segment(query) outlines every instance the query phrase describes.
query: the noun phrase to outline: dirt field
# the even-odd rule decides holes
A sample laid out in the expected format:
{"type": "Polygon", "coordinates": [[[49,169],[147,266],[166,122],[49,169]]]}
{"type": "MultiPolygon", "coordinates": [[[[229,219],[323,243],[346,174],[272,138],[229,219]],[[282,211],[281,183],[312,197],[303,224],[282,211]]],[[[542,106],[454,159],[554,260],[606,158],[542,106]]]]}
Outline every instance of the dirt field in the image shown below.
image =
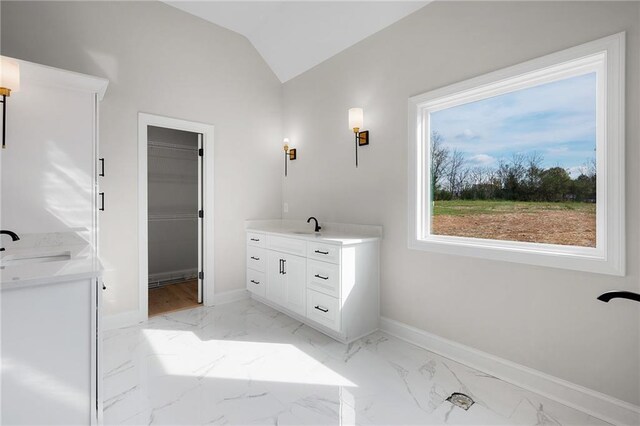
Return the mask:
{"type": "Polygon", "coordinates": [[[437,201],[434,207],[433,234],[516,241],[595,247],[596,239],[596,223],[595,204],[583,203],[552,203],[489,201],[456,201],[437,201]]]}

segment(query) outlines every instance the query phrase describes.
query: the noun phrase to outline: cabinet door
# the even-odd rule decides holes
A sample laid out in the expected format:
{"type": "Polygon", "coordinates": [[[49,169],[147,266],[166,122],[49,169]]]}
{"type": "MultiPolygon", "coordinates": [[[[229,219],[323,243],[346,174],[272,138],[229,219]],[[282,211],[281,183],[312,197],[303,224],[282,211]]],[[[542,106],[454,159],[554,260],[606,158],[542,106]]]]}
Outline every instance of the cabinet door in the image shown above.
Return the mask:
{"type": "Polygon", "coordinates": [[[284,269],[285,297],[285,307],[292,311],[304,316],[306,312],[306,258],[292,255],[284,255],[284,269]]]}
{"type": "Polygon", "coordinates": [[[95,281],[89,279],[1,291],[0,303],[2,343],[1,351],[2,373],[2,398],[0,407],[3,425],[84,425],[95,424],[94,415],[96,406],[94,378],[97,372],[95,354],[96,334],[94,318],[96,306],[95,281]]]}
{"type": "Polygon", "coordinates": [[[272,251],[269,250],[267,260],[267,275],[266,298],[271,301],[284,306],[285,300],[284,276],[282,273],[282,267],[285,255],[278,252],[272,251]]]}

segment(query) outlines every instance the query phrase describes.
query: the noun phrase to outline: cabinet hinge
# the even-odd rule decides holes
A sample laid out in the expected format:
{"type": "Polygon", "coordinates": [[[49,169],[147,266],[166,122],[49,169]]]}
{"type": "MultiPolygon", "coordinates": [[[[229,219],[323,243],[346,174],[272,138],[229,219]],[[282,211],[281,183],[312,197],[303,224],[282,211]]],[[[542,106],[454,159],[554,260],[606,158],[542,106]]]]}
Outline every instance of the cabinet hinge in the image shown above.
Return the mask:
{"type": "Polygon", "coordinates": [[[198,215],[199,218],[203,218],[204,216],[204,212],[203,210],[199,210],[198,215]]]}
{"type": "Polygon", "coordinates": [[[204,279],[204,272],[202,271],[201,270],[198,274],[198,278],[200,279],[204,279]]]}
{"type": "Polygon", "coordinates": [[[203,148],[199,148],[198,153],[199,156],[202,157],[203,157],[203,148]]]}

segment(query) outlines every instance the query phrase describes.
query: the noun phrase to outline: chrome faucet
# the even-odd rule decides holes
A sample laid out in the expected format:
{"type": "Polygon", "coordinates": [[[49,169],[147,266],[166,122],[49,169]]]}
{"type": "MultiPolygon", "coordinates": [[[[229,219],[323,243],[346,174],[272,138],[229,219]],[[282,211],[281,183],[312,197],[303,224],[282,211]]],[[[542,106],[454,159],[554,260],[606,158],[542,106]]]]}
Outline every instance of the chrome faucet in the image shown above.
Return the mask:
{"type": "MultiPolygon", "coordinates": [[[[11,231],[7,230],[0,230],[0,235],[4,234],[9,235],[12,239],[12,241],[17,241],[20,239],[18,235],[15,233],[11,231]]],[[[0,247],[0,251],[4,251],[5,249],[4,247],[0,247]]]]}
{"type": "Polygon", "coordinates": [[[318,220],[314,217],[310,217],[307,219],[307,223],[310,223],[311,220],[314,220],[315,222],[315,227],[314,231],[319,233],[322,228],[323,227],[319,226],[318,220]]]}

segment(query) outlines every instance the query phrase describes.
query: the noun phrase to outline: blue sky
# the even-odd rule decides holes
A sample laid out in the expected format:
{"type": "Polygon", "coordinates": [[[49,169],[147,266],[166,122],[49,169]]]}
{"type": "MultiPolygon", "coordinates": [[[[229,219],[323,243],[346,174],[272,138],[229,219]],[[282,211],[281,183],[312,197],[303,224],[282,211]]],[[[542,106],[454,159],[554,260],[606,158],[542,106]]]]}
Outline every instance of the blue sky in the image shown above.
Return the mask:
{"type": "Polygon", "coordinates": [[[560,166],[569,170],[573,177],[577,177],[584,164],[595,155],[596,133],[596,73],[584,75],[565,79],[431,113],[431,128],[442,135],[444,146],[462,151],[469,166],[496,166],[501,158],[508,160],[515,154],[526,154],[537,150],[544,158],[543,168],[560,166]]]}

